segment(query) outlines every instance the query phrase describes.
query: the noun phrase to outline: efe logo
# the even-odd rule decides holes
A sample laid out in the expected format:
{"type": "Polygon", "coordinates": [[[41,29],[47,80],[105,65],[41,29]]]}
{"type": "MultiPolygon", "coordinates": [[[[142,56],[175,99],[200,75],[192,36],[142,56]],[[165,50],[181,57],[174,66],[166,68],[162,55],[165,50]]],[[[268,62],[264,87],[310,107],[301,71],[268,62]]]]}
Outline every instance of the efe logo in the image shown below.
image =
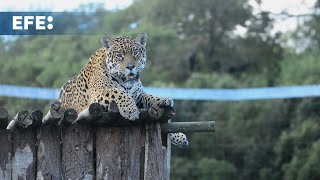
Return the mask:
{"type": "Polygon", "coordinates": [[[12,29],[15,30],[28,30],[30,25],[34,25],[35,23],[35,29],[38,30],[44,30],[48,29],[49,30],[53,29],[53,25],[50,23],[53,21],[53,17],[52,16],[48,16],[47,19],[46,16],[13,16],[12,21],[12,25],[13,25],[12,29]],[[46,20],[48,21],[47,27],[46,24],[46,20]]]}

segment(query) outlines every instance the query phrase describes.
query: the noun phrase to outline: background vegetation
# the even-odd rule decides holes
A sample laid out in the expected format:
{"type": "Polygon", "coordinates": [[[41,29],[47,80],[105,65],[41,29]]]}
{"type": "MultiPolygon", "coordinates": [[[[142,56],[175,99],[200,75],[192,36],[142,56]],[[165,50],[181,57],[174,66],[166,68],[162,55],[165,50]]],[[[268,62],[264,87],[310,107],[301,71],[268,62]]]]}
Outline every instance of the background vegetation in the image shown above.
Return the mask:
{"type": "MultiPolygon", "coordinates": [[[[97,35],[77,36],[22,36],[15,39],[0,37],[0,68],[1,84],[12,84],[41,87],[59,88],[72,76],[77,73],[96,49],[101,47],[100,40],[105,31],[113,37],[121,34],[134,36],[139,32],[148,32],[148,65],[142,75],[144,86],[167,87],[225,88],[263,87],[293,85],[320,84],[320,16],[315,13],[305,18],[296,31],[285,34],[271,32],[274,22],[269,12],[254,13],[247,0],[137,0],[134,4],[123,10],[109,12],[103,9],[97,4],[80,7],[79,11],[93,11],[93,13],[83,13],[76,17],[65,18],[65,24],[85,25],[85,31],[97,35]],[[291,48],[285,45],[289,42],[304,42],[305,47],[295,46],[291,48]],[[238,26],[246,27],[247,33],[238,35],[235,30],[238,26]]],[[[176,101],[177,115],[173,121],[200,121],[215,120],[217,128],[215,133],[207,133],[189,134],[190,145],[187,149],[173,148],[172,171],[172,179],[180,180],[185,179],[233,179],[254,180],[258,179],[313,180],[320,179],[320,98],[305,98],[301,99],[289,99],[229,102],[176,101]]],[[[8,108],[11,114],[26,108],[41,108],[47,111],[49,102],[37,100],[19,99],[0,97],[0,105],[8,108]]],[[[71,30],[67,28],[63,30],[71,34],[71,30]]],[[[315,5],[315,11],[320,5],[315,5]]]]}

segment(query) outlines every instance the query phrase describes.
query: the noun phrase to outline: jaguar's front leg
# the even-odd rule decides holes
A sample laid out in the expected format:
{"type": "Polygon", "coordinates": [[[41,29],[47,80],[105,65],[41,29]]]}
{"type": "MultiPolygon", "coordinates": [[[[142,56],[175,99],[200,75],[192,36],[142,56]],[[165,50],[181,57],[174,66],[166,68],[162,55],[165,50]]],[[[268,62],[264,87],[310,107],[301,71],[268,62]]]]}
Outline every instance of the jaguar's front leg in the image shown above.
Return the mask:
{"type": "Polygon", "coordinates": [[[174,106],[174,102],[172,98],[163,98],[149,94],[145,93],[143,93],[139,95],[140,103],[142,103],[143,107],[146,108],[150,107],[154,105],[156,105],[160,107],[172,107],[174,106]]]}
{"type": "MultiPolygon", "coordinates": [[[[174,102],[172,98],[162,98],[148,94],[144,93],[143,93],[139,96],[139,100],[140,104],[142,104],[144,108],[147,108],[156,105],[160,107],[172,107],[174,106],[174,102]]],[[[180,147],[184,147],[188,146],[189,143],[185,134],[179,132],[177,133],[169,133],[169,138],[172,143],[172,144],[176,145],[180,147]]]]}
{"type": "Polygon", "coordinates": [[[95,102],[100,104],[107,108],[111,101],[117,102],[116,103],[120,113],[123,117],[132,121],[133,121],[139,118],[139,111],[133,98],[130,96],[124,91],[119,89],[113,88],[111,89],[97,89],[93,90],[93,92],[91,96],[91,103],[95,102]]]}

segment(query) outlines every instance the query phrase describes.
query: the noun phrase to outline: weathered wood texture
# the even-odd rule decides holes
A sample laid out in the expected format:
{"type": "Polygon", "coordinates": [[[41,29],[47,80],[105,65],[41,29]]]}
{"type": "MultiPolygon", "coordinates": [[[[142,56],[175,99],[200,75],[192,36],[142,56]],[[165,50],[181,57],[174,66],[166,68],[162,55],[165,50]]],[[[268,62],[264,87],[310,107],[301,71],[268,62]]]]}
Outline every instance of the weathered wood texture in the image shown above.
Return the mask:
{"type": "Polygon", "coordinates": [[[114,128],[97,128],[96,137],[96,152],[97,156],[96,165],[96,179],[115,179],[119,180],[136,179],[140,179],[141,175],[140,173],[141,171],[141,152],[142,148],[141,139],[144,138],[141,132],[141,126],[130,126],[132,127],[114,128]]]}
{"type": "Polygon", "coordinates": [[[165,180],[169,180],[170,178],[170,170],[171,154],[171,143],[172,142],[168,141],[167,147],[163,147],[163,159],[164,157],[163,164],[163,179],[165,180]]]}
{"type": "Polygon", "coordinates": [[[60,137],[60,133],[59,128],[51,126],[43,126],[45,127],[41,127],[38,131],[38,142],[37,163],[37,180],[56,180],[63,179],[62,172],[61,154],[60,143],[61,138],[60,137]]]}
{"type": "MultiPolygon", "coordinates": [[[[165,133],[162,132],[162,141],[164,146],[165,144],[165,147],[163,147],[163,159],[164,157],[163,166],[163,172],[164,170],[163,176],[164,180],[169,180],[170,178],[170,171],[171,155],[171,142],[169,138],[169,134],[165,133]]],[[[168,120],[168,123],[172,122],[170,121],[172,120],[168,120]]]]}
{"type": "Polygon", "coordinates": [[[36,162],[37,158],[36,151],[37,153],[36,146],[36,130],[32,128],[25,129],[19,128],[18,128],[13,131],[13,145],[12,172],[12,179],[27,180],[36,178],[36,162]]]}
{"type": "Polygon", "coordinates": [[[161,125],[161,129],[163,133],[180,132],[214,132],[215,130],[215,121],[203,121],[199,122],[180,122],[162,123],[161,125]]]}
{"type": "Polygon", "coordinates": [[[168,175],[167,164],[164,160],[169,151],[162,144],[160,127],[159,123],[144,124],[124,127],[92,127],[87,124],[81,124],[66,126],[44,126],[37,129],[30,127],[24,129],[20,127],[16,127],[13,131],[5,130],[0,130],[1,136],[0,141],[7,149],[3,149],[0,154],[1,162],[0,176],[3,179],[35,179],[39,180],[46,179],[52,180],[57,179],[145,179],[167,179],[168,175]],[[13,137],[11,142],[10,132],[12,133],[13,137]],[[10,156],[13,151],[13,157],[10,156]]]}
{"type": "Polygon", "coordinates": [[[93,143],[93,133],[92,128],[88,125],[84,125],[80,124],[78,125],[72,125],[64,128],[62,132],[63,136],[62,145],[62,167],[64,179],[84,179],[89,180],[94,178],[94,174],[93,143]]]}
{"type": "Polygon", "coordinates": [[[11,134],[9,130],[6,130],[6,128],[8,124],[8,111],[4,108],[0,108],[0,143],[1,147],[0,154],[0,179],[11,179],[11,171],[12,163],[11,165],[12,155],[12,143],[11,134]]]}
{"type": "Polygon", "coordinates": [[[129,126],[153,122],[166,122],[175,115],[175,109],[171,107],[166,107],[162,108],[157,106],[153,106],[149,108],[144,109],[140,109],[139,119],[132,121],[126,119],[120,115],[117,106],[114,102],[111,102],[108,108],[108,111],[103,111],[101,105],[97,103],[93,103],[86,109],[79,113],[78,117],[74,123],[89,123],[94,125],[103,126],[129,126]]]}
{"type": "Polygon", "coordinates": [[[48,124],[56,125],[63,117],[65,109],[62,105],[61,103],[56,101],[52,103],[50,108],[48,112],[44,118],[42,120],[42,125],[50,125],[48,124]]]}
{"type": "Polygon", "coordinates": [[[10,131],[5,129],[0,129],[0,142],[1,146],[0,155],[0,179],[9,180],[11,179],[11,171],[12,163],[11,165],[12,157],[12,143],[10,131]]]}
{"type": "Polygon", "coordinates": [[[12,131],[17,127],[21,126],[24,127],[28,127],[23,125],[24,119],[28,116],[29,112],[27,110],[23,110],[18,113],[16,115],[9,123],[7,127],[8,130],[12,131]]]}
{"type": "Polygon", "coordinates": [[[83,179],[87,180],[96,179],[123,179],[168,180],[170,176],[170,167],[171,145],[166,134],[169,132],[193,132],[214,131],[214,122],[172,123],[167,122],[175,113],[175,109],[168,107],[162,108],[155,106],[145,109],[141,109],[139,119],[133,122],[125,119],[120,115],[117,106],[112,102],[106,112],[100,105],[95,103],[78,115],[74,109],[65,109],[60,102],[54,102],[46,116],[43,119],[43,113],[37,109],[30,112],[26,110],[21,111],[8,123],[8,114],[6,110],[0,107],[0,143],[3,147],[0,153],[0,179],[35,179],[40,180],[47,179],[51,180],[58,179],[83,179]],[[6,127],[8,130],[2,129],[6,127]]]}
{"type": "Polygon", "coordinates": [[[0,107],[0,129],[6,129],[7,126],[9,122],[8,119],[8,111],[4,108],[0,107]]]}
{"type": "Polygon", "coordinates": [[[150,124],[146,124],[146,133],[145,152],[144,173],[144,179],[147,180],[162,180],[163,178],[163,154],[161,137],[161,133],[160,124],[158,123],[154,123],[150,124]]]}
{"type": "Polygon", "coordinates": [[[58,126],[67,126],[71,124],[77,119],[78,115],[76,110],[72,108],[68,108],[70,109],[66,109],[63,114],[63,116],[59,122],[58,121],[58,126]]]}

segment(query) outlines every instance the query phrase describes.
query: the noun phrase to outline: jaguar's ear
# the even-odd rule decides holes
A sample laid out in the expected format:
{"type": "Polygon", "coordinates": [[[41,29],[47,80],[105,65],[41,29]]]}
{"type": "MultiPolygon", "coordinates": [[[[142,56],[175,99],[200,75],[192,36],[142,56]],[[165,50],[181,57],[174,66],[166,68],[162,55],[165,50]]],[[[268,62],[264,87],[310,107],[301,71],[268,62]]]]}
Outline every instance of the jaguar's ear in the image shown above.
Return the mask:
{"type": "Polygon", "coordinates": [[[113,43],[112,39],[106,36],[102,38],[101,41],[102,45],[107,48],[110,48],[113,44],[113,43]]]}
{"type": "Polygon", "coordinates": [[[147,42],[147,35],[144,31],[143,33],[141,33],[136,37],[136,41],[145,47],[147,42]]]}

